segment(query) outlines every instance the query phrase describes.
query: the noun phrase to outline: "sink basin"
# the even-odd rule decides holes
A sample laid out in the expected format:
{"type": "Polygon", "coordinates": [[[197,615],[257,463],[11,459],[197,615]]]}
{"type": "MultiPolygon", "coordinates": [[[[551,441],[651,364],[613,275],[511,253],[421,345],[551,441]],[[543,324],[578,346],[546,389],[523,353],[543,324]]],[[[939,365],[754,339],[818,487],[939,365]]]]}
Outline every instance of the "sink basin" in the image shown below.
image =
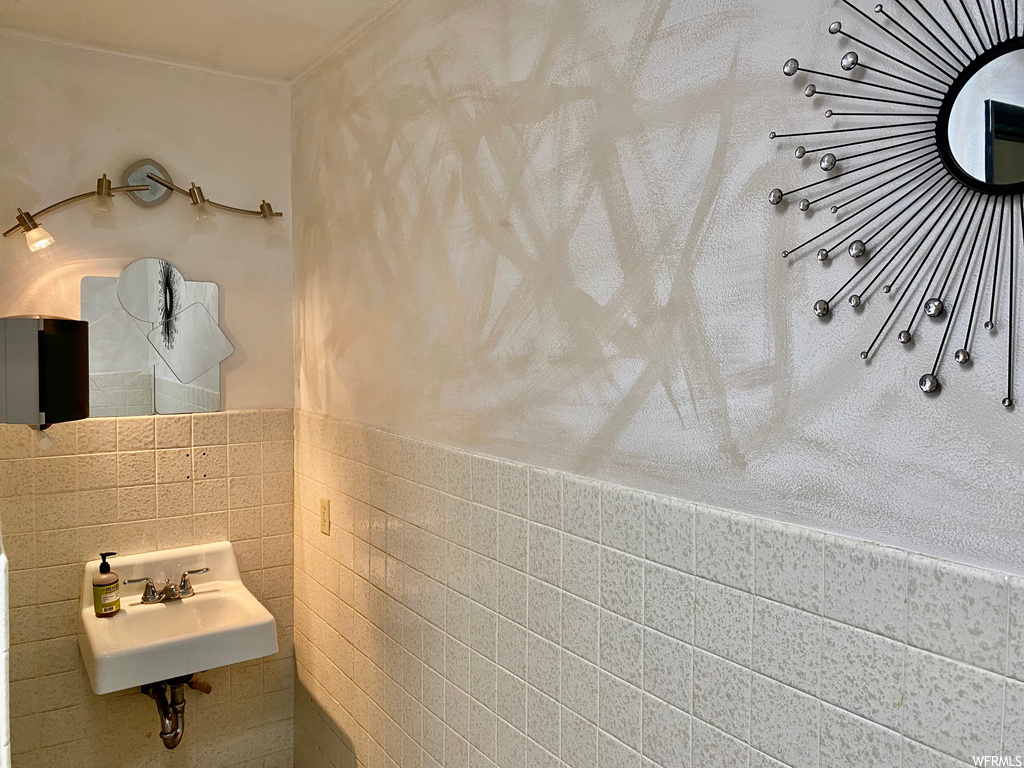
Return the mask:
{"type": "Polygon", "coordinates": [[[105,694],[274,654],[278,649],[275,621],[270,612],[243,586],[231,543],[216,543],[115,558],[110,563],[122,580],[151,577],[159,590],[165,578],[177,585],[184,571],[210,568],[207,574],[191,576],[195,595],[181,600],[152,604],[141,603],[143,584],[120,586],[121,612],[109,618],[95,617],[92,594],[92,579],[99,567],[99,559],[86,564],[81,590],[79,646],[95,694],[105,694]]]}

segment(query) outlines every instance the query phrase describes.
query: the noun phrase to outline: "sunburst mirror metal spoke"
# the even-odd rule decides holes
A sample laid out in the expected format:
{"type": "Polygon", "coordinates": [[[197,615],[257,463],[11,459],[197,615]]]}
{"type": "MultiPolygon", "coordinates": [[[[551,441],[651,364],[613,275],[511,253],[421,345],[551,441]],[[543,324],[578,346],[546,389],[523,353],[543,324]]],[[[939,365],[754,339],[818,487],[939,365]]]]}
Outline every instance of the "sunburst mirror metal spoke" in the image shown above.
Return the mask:
{"type": "Polygon", "coordinates": [[[783,258],[800,258],[813,253],[821,263],[838,254],[848,255],[858,263],[852,275],[812,306],[814,314],[823,319],[835,313],[841,299],[858,311],[880,294],[888,300],[881,325],[859,356],[868,361],[888,338],[909,346],[922,323],[938,323],[942,335],[931,367],[918,381],[924,394],[941,391],[940,368],[949,357],[961,366],[970,366],[980,327],[994,337],[984,348],[1006,357],[1005,407],[1013,408],[1019,260],[1024,250],[1024,0],[898,0],[866,10],[850,0],[840,0],[853,18],[848,29],[840,20],[831,24],[827,32],[850,45],[835,72],[803,67],[796,58],[784,62],[783,74],[808,78],[803,92],[836,128],[771,134],[771,140],[791,142],[795,157],[827,175],[787,191],[776,187],[768,197],[773,206],[793,204],[803,213],[827,209],[835,221],[810,238],[783,253],[783,258]]]}

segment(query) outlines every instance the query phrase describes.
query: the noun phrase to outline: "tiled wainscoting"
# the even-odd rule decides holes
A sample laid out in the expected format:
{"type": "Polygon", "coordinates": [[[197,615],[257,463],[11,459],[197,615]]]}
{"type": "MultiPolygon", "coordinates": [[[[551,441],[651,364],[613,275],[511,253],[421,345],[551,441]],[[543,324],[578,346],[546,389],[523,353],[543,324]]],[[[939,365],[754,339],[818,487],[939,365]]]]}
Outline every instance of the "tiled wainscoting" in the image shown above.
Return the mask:
{"type": "Polygon", "coordinates": [[[915,556],[906,552],[709,509],[541,469],[507,463],[300,412],[297,417],[297,503],[295,559],[296,764],[302,768],[423,767],[708,768],[954,768],[983,755],[1024,754],[1024,581],[915,556]],[[320,533],[320,498],[331,499],[333,523],[329,537],[320,533]]]}
{"type": "Polygon", "coordinates": [[[293,410],[267,410],[184,416],[89,420],[50,428],[53,445],[44,448],[35,432],[26,427],[0,425],[0,523],[11,569],[10,587],[12,752],[14,768],[218,767],[287,768],[292,764],[293,658],[292,631],[293,410]],[[280,650],[276,656],[199,675],[214,687],[211,695],[188,691],[185,738],[175,751],[166,751],[158,738],[159,722],[154,702],[135,691],[98,697],[92,693],[77,646],[79,595],[84,563],[107,549],[127,554],[228,539],[232,541],[246,585],[277,618],[280,650]]]}

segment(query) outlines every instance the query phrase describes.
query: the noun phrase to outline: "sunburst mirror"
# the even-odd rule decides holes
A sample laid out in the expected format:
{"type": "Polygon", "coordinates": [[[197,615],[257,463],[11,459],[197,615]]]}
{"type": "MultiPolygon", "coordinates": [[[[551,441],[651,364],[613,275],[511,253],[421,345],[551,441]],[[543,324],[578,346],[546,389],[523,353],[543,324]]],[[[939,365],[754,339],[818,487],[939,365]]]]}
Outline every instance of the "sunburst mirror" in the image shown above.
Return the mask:
{"type": "Polygon", "coordinates": [[[1024,246],[1024,0],[896,0],[867,9],[843,0],[851,19],[832,23],[827,31],[850,45],[833,72],[805,68],[794,58],[783,65],[785,76],[806,78],[802,93],[823,111],[830,129],[769,134],[771,139],[789,143],[796,158],[824,177],[785,191],[777,187],[768,195],[771,205],[792,206],[808,216],[824,209],[834,217],[827,227],[782,254],[789,260],[813,255],[823,264],[839,254],[853,258],[853,274],[829,287],[830,296],[813,303],[813,314],[825,319],[845,305],[860,313],[870,303],[882,303],[881,324],[859,355],[869,361],[883,342],[892,339],[910,346],[921,323],[940,323],[941,339],[931,367],[917,382],[926,395],[940,392],[943,363],[969,367],[974,355],[1001,355],[1007,364],[1003,406],[1014,406],[1014,368],[1020,264],[1024,246]],[[977,339],[982,328],[990,338],[977,339]]]}

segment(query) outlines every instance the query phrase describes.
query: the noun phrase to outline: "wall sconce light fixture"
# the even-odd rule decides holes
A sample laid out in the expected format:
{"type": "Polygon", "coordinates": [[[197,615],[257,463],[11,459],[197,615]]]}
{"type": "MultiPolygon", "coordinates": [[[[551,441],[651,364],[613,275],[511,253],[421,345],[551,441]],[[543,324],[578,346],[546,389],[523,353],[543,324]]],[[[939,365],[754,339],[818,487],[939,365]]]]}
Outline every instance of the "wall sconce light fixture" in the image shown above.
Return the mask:
{"type": "Polygon", "coordinates": [[[24,233],[29,249],[34,253],[55,243],[55,238],[39,225],[37,220],[71,204],[92,198],[96,199],[96,210],[107,212],[113,212],[113,192],[147,190],[148,186],[132,186],[112,187],[105,173],[97,182],[96,190],[71,197],[54,204],[33,214],[17,208],[17,224],[3,233],[3,237],[9,237],[20,230],[24,233]]]}
{"type": "Polygon", "coordinates": [[[284,216],[273,210],[270,204],[263,200],[258,210],[250,210],[232,207],[207,200],[201,188],[193,183],[188,190],[176,186],[158,163],[147,159],[133,164],[126,172],[125,177],[135,179],[144,171],[148,184],[129,184],[113,187],[105,174],[97,180],[96,190],[70,197],[34,213],[17,209],[17,224],[3,233],[4,239],[20,231],[24,233],[30,251],[36,252],[53,244],[56,239],[37,222],[47,215],[76,202],[93,199],[95,211],[106,214],[114,211],[114,193],[150,193],[148,197],[129,194],[131,199],[146,208],[163,201],[161,194],[153,195],[153,191],[161,187],[170,192],[176,192],[188,198],[193,206],[196,220],[207,218],[217,209],[237,214],[255,216],[265,219],[284,216]],[[150,167],[159,173],[151,172],[150,167]]]}

